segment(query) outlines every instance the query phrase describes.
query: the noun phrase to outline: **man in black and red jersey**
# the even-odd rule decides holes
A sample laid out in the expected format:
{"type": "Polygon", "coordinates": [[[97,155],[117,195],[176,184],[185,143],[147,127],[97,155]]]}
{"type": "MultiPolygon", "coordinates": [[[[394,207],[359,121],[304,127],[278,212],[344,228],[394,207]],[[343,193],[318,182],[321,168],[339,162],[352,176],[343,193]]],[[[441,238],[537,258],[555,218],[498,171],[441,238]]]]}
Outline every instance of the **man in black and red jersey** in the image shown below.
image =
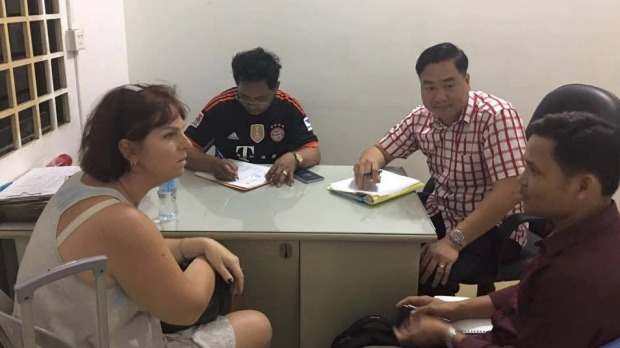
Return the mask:
{"type": "Polygon", "coordinates": [[[220,180],[234,180],[237,174],[237,166],[227,159],[236,159],[256,163],[266,163],[273,164],[267,175],[268,180],[278,186],[285,182],[292,185],[294,178],[294,171],[299,167],[310,167],[319,163],[320,159],[319,144],[308,118],[300,104],[296,99],[279,89],[279,74],[281,67],[278,57],[273,53],[259,47],[255,49],[237,53],[232,60],[233,75],[236,86],[223,92],[211,100],[184,133],[194,143],[194,148],[187,151],[187,167],[194,170],[212,172],[220,180]],[[213,144],[216,149],[216,157],[205,153],[213,144]]]}

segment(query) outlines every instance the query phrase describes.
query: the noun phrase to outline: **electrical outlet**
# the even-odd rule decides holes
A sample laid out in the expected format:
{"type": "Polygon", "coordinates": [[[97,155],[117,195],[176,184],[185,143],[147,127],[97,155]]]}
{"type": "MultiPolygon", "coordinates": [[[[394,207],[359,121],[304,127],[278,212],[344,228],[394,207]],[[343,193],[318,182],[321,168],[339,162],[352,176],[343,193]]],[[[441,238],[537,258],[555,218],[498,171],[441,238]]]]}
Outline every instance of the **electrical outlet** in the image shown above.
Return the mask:
{"type": "Polygon", "coordinates": [[[72,29],[67,31],[67,47],[69,51],[75,51],[84,50],[85,46],[84,31],[80,29],[72,29]]]}

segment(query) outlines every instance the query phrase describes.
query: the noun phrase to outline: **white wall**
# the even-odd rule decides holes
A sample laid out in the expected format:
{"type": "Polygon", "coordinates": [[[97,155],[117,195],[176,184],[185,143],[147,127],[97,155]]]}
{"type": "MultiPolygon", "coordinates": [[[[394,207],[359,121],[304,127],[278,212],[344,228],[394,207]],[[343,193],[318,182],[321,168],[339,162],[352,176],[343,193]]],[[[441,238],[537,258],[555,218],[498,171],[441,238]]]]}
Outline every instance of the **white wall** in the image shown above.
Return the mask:
{"type": "MultiPolygon", "coordinates": [[[[594,84],[620,94],[619,66],[620,52],[617,36],[620,31],[620,2],[616,0],[584,1],[580,0],[512,1],[479,0],[475,1],[448,0],[439,2],[414,0],[315,0],[311,1],[285,0],[244,1],[238,0],[187,0],[170,5],[167,0],[150,0],[147,7],[142,2],[125,0],[129,72],[130,81],[168,81],[177,84],[182,98],[192,109],[192,117],[212,96],[233,84],[229,60],[236,52],[260,45],[277,53],[282,60],[281,88],[296,96],[305,108],[320,140],[324,164],[353,164],[364,148],[376,141],[414,106],[420,102],[418,81],[414,69],[415,60],[424,48],[443,41],[451,41],[462,47],[469,56],[473,88],[487,91],[512,101],[527,122],[536,105],[545,93],[563,84],[577,82],[594,84]]],[[[404,165],[410,174],[424,179],[428,176],[423,156],[416,155],[404,165]]]]}
{"type": "Polygon", "coordinates": [[[73,27],[84,29],[86,49],[81,51],[77,55],[80,97],[82,102],[82,111],[83,121],[87,118],[92,108],[96,103],[109,89],[128,83],[129,79],[128,75],[127,54],[123,0],[109,0],[96,2],[79,0],[65,0],[71,3],[73,27]]]}
{"type": "MultiPolygon", "coordinates": [[[[66,64],[67,78],[70,92],[69,99],[72,122],[59,128],[57,131],[44,135],[41,140],[27,144],[21,149],[0,159],[0,184],[12,180],[34,166],[44,165],[54,157],[61,153],[69,153],[76,162],[81,132],[81,124],[95,101],[107,90],[128,81],[127,57],[125,35],[123,5],[122,0],[110,0],[98,3],[96,8],[90,1],[60,0],[61,13],[65,13],[67,8],[70,8],[73,26],[85,30],[86,50],[81,51],[76,55],[72,53],[67,54],[66,64]],[[82,101],[82,114],[78,106],[78,98],[82,101]],[[76,77],[79,72],[79,81],[76,77]]],[[[63,17],[62,22],[63,30],[67,29],[70,21],[63,17]]]]}

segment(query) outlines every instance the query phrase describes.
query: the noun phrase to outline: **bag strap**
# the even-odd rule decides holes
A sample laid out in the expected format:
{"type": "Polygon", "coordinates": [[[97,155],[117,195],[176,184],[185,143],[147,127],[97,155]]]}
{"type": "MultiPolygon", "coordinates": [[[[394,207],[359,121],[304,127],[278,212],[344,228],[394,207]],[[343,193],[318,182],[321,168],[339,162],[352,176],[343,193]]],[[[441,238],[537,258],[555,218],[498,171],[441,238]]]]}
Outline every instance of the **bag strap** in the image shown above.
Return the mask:
{"type": "Polygon", "coordinates": [[[382,316],[376,315],[371,315],[362,318],[354,322],[343,334],[347,335],[351,335],[355,333],[372,324],[379,324],[387,329],[392,330],[393,323],[388,319],[382,316]]]}

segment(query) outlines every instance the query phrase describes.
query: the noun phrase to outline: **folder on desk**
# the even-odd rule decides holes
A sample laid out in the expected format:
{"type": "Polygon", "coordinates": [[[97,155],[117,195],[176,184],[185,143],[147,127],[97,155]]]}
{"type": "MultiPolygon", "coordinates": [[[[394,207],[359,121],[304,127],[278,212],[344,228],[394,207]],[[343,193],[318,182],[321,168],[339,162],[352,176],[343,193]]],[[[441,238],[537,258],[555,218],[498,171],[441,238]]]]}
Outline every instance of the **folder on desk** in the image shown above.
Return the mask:
{"type": "Polygon", "coordinates": [[[416,179],[409,177],[392,173],[384,170],[381,174],[381,182],[375,185],[368,190],[359,190],[353,178],[342,180],[331,184],[327,189],[337,194],[371,205],[375,205],[385,201],[423,189],[424,183],[416,179]]]}

